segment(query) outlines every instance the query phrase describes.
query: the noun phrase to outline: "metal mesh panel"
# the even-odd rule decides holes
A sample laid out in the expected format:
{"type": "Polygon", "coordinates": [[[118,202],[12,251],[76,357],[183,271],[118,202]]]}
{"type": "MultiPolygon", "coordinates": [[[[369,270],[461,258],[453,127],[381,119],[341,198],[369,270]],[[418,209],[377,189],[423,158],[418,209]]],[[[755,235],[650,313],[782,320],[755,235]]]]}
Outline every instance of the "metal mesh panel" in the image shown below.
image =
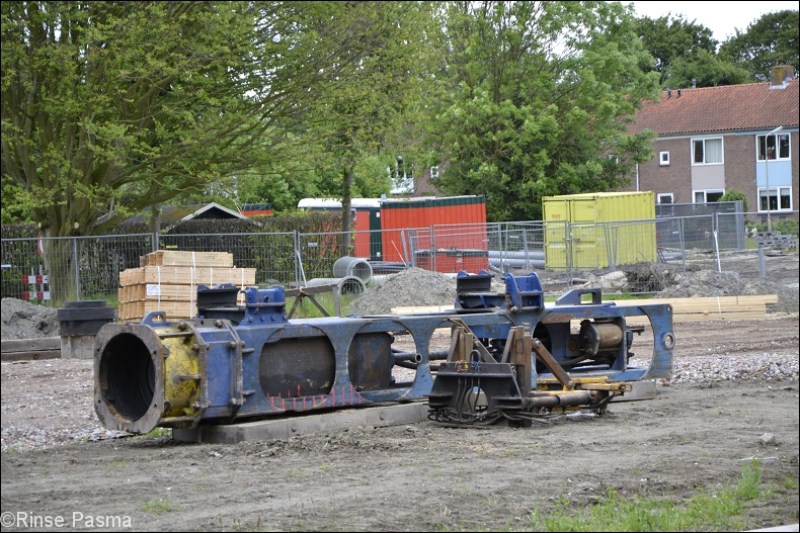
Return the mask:
{"type": "MultiPolygon", "coordinates": [[[[561,274],[568,285],[584,270],[599,274],[637,263],[655,262],[667,263],[678,269],[746,269],[745,275],[769,276],[769,263],[758,259],[756,238],[745,230],[745,220],[757,220],[762,213],[716,212],[677,217],[662,216],[652,220],[593,223],[572,223],[563,221],[436,225],[427,228],[360,231],[345,233],[308,233],[152,234],[110,235],[52,239],[18,238],[2,239],[2,296],[60,305],[69,300],[116,299],[120,271],[139,266],[139,258],[157,249],[232,253],[236,267],[256,269],[256,283],[263,287],[278,284],[286,286],[303,285],[310,279],[334,277],[334,264],[342,257],[358,257],[369,262],[375,274],[396,272],[411,266],[442,272],[476,271],[486,269],[497,273],[547,271],[551,279],[561,274]],[[398,247],[393,254],[401,260],[383,261],[388,246],[398,247]]],[[[797,211],[790,219],[781,221],[786,228],[797,227],[797,211]]]]}

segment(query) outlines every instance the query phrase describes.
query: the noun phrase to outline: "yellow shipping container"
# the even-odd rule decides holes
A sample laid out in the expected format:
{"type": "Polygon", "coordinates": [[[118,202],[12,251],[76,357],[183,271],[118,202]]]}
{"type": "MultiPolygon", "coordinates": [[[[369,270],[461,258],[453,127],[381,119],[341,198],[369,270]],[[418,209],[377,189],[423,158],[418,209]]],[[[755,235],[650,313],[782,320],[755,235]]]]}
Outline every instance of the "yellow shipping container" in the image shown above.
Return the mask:
{"type": "Polygon", "coordinates": [[[654,192],[591,193],[545,197],[543,201],[543,215],[545,223],[545,268],[605,268],[634,263],[655,261],[657,257],[654,192]]]}

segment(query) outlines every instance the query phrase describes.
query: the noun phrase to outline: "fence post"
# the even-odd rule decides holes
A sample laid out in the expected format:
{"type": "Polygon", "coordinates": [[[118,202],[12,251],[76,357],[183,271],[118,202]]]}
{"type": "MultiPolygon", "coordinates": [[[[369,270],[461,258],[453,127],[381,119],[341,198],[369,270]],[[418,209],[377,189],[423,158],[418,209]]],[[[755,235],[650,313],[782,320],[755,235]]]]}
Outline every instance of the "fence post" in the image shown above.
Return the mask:
{"type": "Polygon", "coordinates": [[[74,268],[76,298],[80,302],[81,298],[79,268],[79,259],[77,247],[77,238],[72,236],[72,248],[74,268]]]}
{"type": "Polygon", "coordinates": [[[572,278],[571,265],[572,261],[571,240],[571,223],[569,220],[565,220],[563,225],[564,237],[565,268],[565,275],[568,287],[572,287],[572,278]]]}
{"type": "Polygon", "coordinates": [[[429,228],[429,235],[431,252],[433,271],[438,273],[437,264],[437,252],[435,242],[435,226],[431,225],[429,228]]]}
{"type": "Polygon", "coordinates": [[[528,240],[528,228],[527,224],[522,226],[523,238],[523,247],[525,258],[525,267],[528,272],[534,271],[531,265],[530,253],[529,251],[528,240]]]}
{"type": "Polygon", "coordinates": [[[714,229],[713,232],[713,239],[716,258],[717,259],[718,271],[722,273],[721,264],[720,253],[718,239],[718,230],[714,229]]]}
{"type": "MultiPolygon", "coordinates": [[[[300,243],[300,235],[298,231],[294,229],[293,234],[293,241],[295,261],[295,280],[296,286],[301,286],[301,280],[300,271],[302,267],[302,257],[300,243]]],[[[304,278],[304,271],[303,276],[304,278]]]]}

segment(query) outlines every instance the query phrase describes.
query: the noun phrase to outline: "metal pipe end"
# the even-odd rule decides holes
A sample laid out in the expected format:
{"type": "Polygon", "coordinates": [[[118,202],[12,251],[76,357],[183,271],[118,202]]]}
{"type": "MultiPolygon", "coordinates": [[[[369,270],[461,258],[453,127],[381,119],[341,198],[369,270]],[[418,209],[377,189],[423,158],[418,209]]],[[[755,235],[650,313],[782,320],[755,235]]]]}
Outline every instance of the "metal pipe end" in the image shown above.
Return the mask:
{"type": "Polygon", "coordinates": [[[102,326],[95,339],[94,373],[95,381],[94,405],[96,413],[102,424],[109,429],[134,433],[148,433],[157,426],[165,411],[164,370],[165,350],[154,329],[144,324],[111,323],[102,326]]]}

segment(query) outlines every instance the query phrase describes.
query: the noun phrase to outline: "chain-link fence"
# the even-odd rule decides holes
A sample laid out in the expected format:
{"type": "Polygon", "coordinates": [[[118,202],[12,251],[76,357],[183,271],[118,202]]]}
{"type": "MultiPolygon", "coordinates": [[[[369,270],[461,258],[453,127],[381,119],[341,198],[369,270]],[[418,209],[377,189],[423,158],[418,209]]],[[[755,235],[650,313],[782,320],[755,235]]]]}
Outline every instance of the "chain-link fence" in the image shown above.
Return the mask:
{"type": "Polygon", "coordinates": [[[311,233],[141,234],[42,239],[2,238],[2,297],[22,298],[58,306],[69,300],[105,299],[114,302],[119,285],[119,272],[140,266],[140,257],[156,250],[224,251],[233,254],[235,267],[256,269],[256,284],[264,287],[272,285],[301,286],[316,278],[331,278],[336,260],[349,256],[364,257],[376,274],[394,272],[413,266],[443,273],[486,270],[502,273],[512,271],[543,271],[569,285],[582,272],[606,273],[632,264],[665,263],[678,270],[701,267],[722,270],[741,268],[743,256],[749,258],[748,275],[769,276],[769,268],[763,256],[772,249],[791,250],[797,260],[797,210],[782,227],[794,227],[794,233],[759,232],[746,220],[758,220],[762,213],[718,212],[680,216],[660,216],[655,219],[598,223],[544,222],[539,221],[435,226],[401,230],[352,232],[348,237],[340,233],[311,233]]]}

